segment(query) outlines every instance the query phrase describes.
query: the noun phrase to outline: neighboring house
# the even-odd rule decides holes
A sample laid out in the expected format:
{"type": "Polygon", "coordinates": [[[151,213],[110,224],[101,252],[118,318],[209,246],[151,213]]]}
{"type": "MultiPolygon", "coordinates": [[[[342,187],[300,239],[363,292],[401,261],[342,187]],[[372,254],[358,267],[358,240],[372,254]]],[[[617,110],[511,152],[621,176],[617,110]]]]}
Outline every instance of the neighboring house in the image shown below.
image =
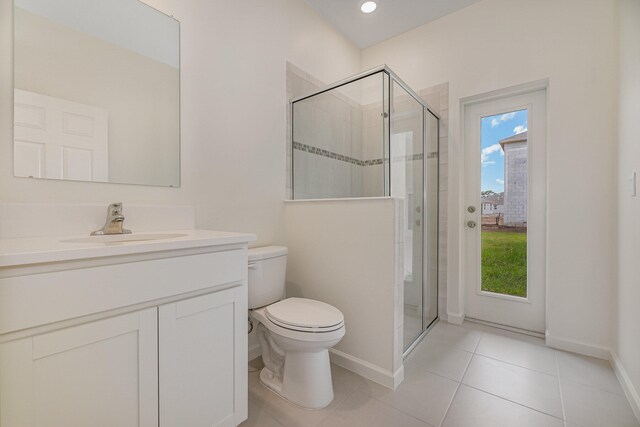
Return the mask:
{"type": "Polygon", "coordinates": [[[503,192],[499,194],[495,194],[488,196],[481,196],[481,214],[484,215],[504,214],[504,199],[503,192]]]}
{"type": "Polygon", "coordinates": [[[504,190],[504,226],[522,227],[527,225],[528,176],[527,157],[528,159],[527,138],[527,133],[526,131],[499,141],[504,152],[504,173],[505,179],[504,190]]]}

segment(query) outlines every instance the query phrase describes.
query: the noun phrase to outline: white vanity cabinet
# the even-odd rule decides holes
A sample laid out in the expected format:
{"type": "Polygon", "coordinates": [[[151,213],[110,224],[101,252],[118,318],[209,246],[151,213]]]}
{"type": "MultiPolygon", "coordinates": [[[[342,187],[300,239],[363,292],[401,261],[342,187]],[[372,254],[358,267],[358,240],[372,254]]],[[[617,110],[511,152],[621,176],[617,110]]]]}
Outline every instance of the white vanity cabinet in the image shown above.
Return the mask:
{"type": "Polygon", "coordinates": [[[246,287],[230,289],[165,305],[159,307],[159,333],[160,423],[161,427],[202,426],[236,426],[239,413],[245,413],[247,402],[247,341],[237,339],[235,328],[240,328],[246,337],[247,314],[246,299],[246,287]]]}
{"type": "Polygon", "coordinates": [[[153,251],[135,251],[111,256],[14,266],[0,266],[0,427],[79,427],[83,426],[118,427],[190,427],[235,426],[247,418],[247,241],[253,240],[252,235],[240,235],[235,241],[227,237],[217,246],[211,238],[202,246],[153,251]]]}
{"type": "Polygon", "coordinates": [[[0,425],[9,427],[18,426],[134,426],[149,427],[158,425],[158,357],[157,308],[149,308],[144,310],[17,340],[0,345],[0,425]]]}

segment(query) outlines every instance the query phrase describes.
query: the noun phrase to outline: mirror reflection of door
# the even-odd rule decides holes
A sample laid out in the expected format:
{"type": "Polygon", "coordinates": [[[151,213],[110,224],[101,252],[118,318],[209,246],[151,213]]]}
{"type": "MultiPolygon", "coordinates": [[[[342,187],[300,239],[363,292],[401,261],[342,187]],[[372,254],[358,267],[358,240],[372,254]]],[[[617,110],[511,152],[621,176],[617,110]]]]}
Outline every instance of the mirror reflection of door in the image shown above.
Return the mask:
{"type": "Polygon", "coordinates": [[[15,111],[14,175],[20,177],[92,181],[178,187],[180,183],[180,90],[179,23],[171,17],[138,0],[14,0],[13,31],[15,111]]]}
{"type": "Polygon", "coordinates": [[[465,316],[469,318],[539,333],[545,332],[545,222],[546,200],[546,90],[537,90],[526,93],[465,105],[464,125],[465,185],[464,191],[465,227],[465,316]]]}
{"type": "Polygon", "coordinates": [[[14,90],[14,176],[40,178],[108,182],[108,112],[103,109],[22,90],[14,90]]]}

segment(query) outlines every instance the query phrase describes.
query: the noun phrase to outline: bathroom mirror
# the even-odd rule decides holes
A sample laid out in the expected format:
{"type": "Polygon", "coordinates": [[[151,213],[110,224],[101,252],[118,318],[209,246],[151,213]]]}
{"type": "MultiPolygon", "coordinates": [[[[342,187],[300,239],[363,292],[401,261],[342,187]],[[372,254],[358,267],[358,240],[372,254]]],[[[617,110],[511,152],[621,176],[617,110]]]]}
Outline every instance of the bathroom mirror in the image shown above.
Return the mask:
{"type": "Polygon", "coordinates": [[[180,95],[179,21],[137,0],[14,0],[14,176],[24,177],[179,187],[180,183],[180,95]]]}

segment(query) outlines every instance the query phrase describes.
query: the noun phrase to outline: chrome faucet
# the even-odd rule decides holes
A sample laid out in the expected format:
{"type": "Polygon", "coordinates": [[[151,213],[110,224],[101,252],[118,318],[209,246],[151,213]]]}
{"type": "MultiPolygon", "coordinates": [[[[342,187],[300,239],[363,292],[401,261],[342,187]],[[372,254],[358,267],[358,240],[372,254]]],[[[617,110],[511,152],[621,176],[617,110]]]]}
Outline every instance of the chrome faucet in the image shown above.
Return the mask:
{"type": "Polygon", "coordinates": [[[105,235],[122,234],[130,234],[131,231],[123,228],[125,218],[122,213],[123,209],[122,202],[110,204],[107,209],[107,216],[105,224],[102,229],[92,232],[91,236],[105,235]]]}

